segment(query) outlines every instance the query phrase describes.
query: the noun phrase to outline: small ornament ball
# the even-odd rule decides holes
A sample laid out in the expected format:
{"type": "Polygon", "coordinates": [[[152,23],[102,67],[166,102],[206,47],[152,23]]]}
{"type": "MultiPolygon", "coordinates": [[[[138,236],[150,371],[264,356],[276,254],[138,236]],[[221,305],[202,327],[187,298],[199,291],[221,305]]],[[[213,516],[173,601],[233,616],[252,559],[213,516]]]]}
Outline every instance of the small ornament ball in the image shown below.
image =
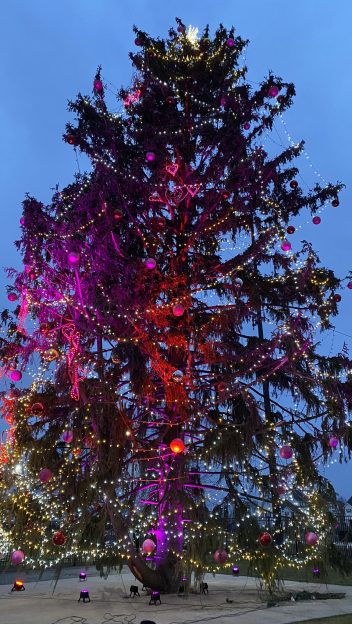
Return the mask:
{"type": "Polygon", "coordinates": [[[176,317],[181,317],[184,313],[185,309],[183,305],[181,304],[175,304],[172,309],[173,315],[176,317]]]}
{"type": "Polygon", "coordinates": [[[295,227],[291,225],[287,227],[286,232],[291,235],[292,234],[295,232],[295,227]]]}
{"type": "Polygon", "coordinates": [[[79,263],[80,257],[79,253],[74,251],[70,251],[67,256],[67,257],[69,264],[73,265],[77,265],[79,263]]]}
{"type": "Polygon", "coordinates": [[[290,251],[292,246],[290,242],[286,240],[284,240],[281,245],[281,249],[286,252],[290,251]]]}
{"type": "Polygon", "coordinates": [[[349,281],[347,285],[348,290],[349,289],[352,289],[352,281],[349,281]]]}
{"type": "Polygon", "coordinates": [[[156,265],[157,264],[155,259],[153,258],[147,258],[145,262],[145,265],[147,269],[151,270],[155,269],[156,265]]]}
{"type": "Polygon", "coordinates": [[[156,545],[154,541],[150,539],[145,539],[142,545],[142,549],[143,553],[148,554],[152,554],[155,549],[156,545]]]}
{"type": "Polygon", "coordinates": [[[149,162],[153,162],[155,159],[155,153],[151,151],[150,151],[146,153],[146,160],[149,162]]]}
{"type": "Polygon", "coordinates": [[[228,47],[232,48],[233,46],[234,48],[235,42],[233,38],[232,38],[228,38],[226,43],[228,47]]]}
{"type": "Polygon", "coordinates": [[[221,565],[225,563],[228,557],[228,553],[224,550],[216,550],[214,554],[214,559],[216,563],[221,564],[221,565]]]}
{"type": "Polygon", "coordinates": [[[103,89],[103,85],[101,80],[99,79],[95,79],[94,82],[94,90],[98,92],[101,92],[103,89]]]}
{"type": "Polygon", "coordinates": [[[335,437],[330,437],[329,441],[328,443],[331,448],[336,449],[339,443],[339,439],[335,437]]]}
{"type": "Polygon", "coordinates": [[[18,370],[13,370],[10,376],[12,381],[17,382],[21,380],[22,378],[22,373],[18,370]]]}
{"type": "Polygon", "coordinates": [[[271,97],[276,97],[278,95],[279,89],[276,85],[274,85],[269,88],[268,95],[271,97]]]}
{"type": "Polygon", "coordinates": [[[244,125],[244,129],[247,130],[251,129],[250,128],[250,122],[246,122],[244,125]]]}
{"type": "Polygon", "coordinates": [[[52,541],[54,545],[58,546],[62,546],[64,545],[66,541],[66,537],[62,531],[57,531],[53,534],[52,539],[52,541]]]}
{"type": "Polygon", "coordinates": [[[24,561],[25,557],[24,552],[21,550],[16,550],[12,552],[11,556],[11,560],[14,565],[18,565],[22,563],[24,561]]]}
{"type": "Polygon", "coordinates": [[[291,180],[290,182],[290,186],[292,189],[296,189],[298,186],[298,182],[295,180],[291,180]]]}
{"type": "Polygon", "coordinates": [[[259,537],[259,542],[262,547],[269,547],[272,543],[272,537],[269,532],[264,531],[266,532],[262,532],[259,537]]]}
{"type": "Polygon", "coordinates": [[[338,199],[334,199],[331,203],[333,207],[338,207],[339,205],[339,201],[338,199]]]}
{"type": "Polygon", "coordinates": [[[177,29],[178,32],[180,33],[184,33],[185,31],[185,27],[181,25],[179,25],[177,29]]]}
{"type": "Polygon", "coordinates": [[[12,293],[9,293],[7,297],[10,302],[13,302],[17,300],[18,298],[18,296],[14,293],[10,292],[12,293]]]}
{"type": "Polygon", "coordinates": [[[182,382],[184,377],[184,373],[180,370],[175,370],[172,374],[172,380],[178,383],[180,383],[182,382]]]}
{"type": "Polygon", "coordinates": [[[318,537],[316,533],[312,532],[307,532],[305,536],[305,541],[308,546],[312,546],[316,545],[318,541],[318,537]]]}
{"type": "Polygon", "coordinates": [[[51,470],[48,468],[42,468],[39,473],[39,479],[42,483],[46,483],[50,481],[51,480],[53,475],[51,470]]]}
{"type": "Polygon", "coordinates": [[[286,445],[285,445],[281,447],[279,453],[281,458],[284,459],[291,459],[293,455],[293,450],[290,446],[286,445]]]}
{"type": "Polygon", "coordinates": [[[178,438],[176,438],[172,440],[170,444],[170,448],[173,453],[178,454],[183,453],[185,450],[185,445],[182,439],[178,438]]]}
{"type": "Polygon", "coordinates": [[[142,46],[142,43],[141,39],[137,37],[134,42],[136,46],[142,46]]]}
{"type": "Polygon", "coordinates": [[[316,225],[317,225],[321,223],[321,218],[318,216],[314,216],[312,220],[312,223],[316,225]]]}
{"type": "Polygon", "coordinates": [[[71,443],[73,440],[74,436],[72,431],[68,430],[66,430],[62,435],[62,440],[66,443],[71,443]]]}
{"type": "Polygon", "coordinates": [[[336,303],[337,301],[337,303],[341,301],[341,295],[339,294],[334,294],[333,298],[336,303]]]}
{"type": "Polygon", "coordinates": [[[38,417],[42,417],[44,414],[44,406],[42,403],[38,402],[32,405],[30,409],[31,415],[38,417]]]}

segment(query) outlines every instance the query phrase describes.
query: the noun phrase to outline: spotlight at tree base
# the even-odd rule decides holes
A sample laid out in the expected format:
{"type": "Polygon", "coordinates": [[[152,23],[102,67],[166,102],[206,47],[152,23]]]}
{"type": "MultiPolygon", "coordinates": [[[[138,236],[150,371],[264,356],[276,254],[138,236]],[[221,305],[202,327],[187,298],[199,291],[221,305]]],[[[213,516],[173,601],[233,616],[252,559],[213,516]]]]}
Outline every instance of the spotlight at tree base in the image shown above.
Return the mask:
{"type": "Polygon", "coordinates": [[[62,436],[61,436],[63,441],[68,444],[72,442],[74,437],[73,432],[69,430],[67,430],[63,432],[62,436]]]}
{"type": "Polygon", "coordinates": [[[271,534],[267,532],[262,532],[259,537],[259,542],[261,546],[265,548],[271,546],[271,545],[273,541],[271,534]]]}
{"type": "Polygon", "coordinates": [[[184,314],[185,310],[184,306],[181,304],[175,304],[172,308],[172,312],[175,317],[180,317],[184,314]]]}
{"type": "Polygon", "coordinates": [[[146,153],[146,158],[147,162],[153,162],[155,159],[155,153],[151,151],[150,151],[146,153]]]}
{"type": "Polygon", "coordinates": [[[53,534],[52,539],[52,541],[55,546],[63,546],[66,542],[66,537],[63,533],[62,531],[57,531],[53,534]]]}
{"type": "Polygon", "coordinates": [[[38,402],[36,403],[35,403],[31,406],[30,411],[31,415],[37,417],[42,417],[44,414],[44,406],[42,403],[38,402]]]}
{"type": "Polygon", "coordinates": [[[25,555],[23,551],[21,550],[16,550],[12,552],[11,557],[11,561],[14,565],[18,565],[22,563],[24,561],[25,557],[25,555]]]}
{"type": "Polygon", "coordinates": [[[279,92],[279,88],[275,85],[272,85],[269,89],[268,93],[269,97],[275,97],[277,96],[279,92]]]}
{"type": "Polygon", "coordinates": [[[11,590],[12,592],[16,591],[16,592],[20,591],[24,591],[25,590],[24,581],[17,579],[19,580],[15,580],[14,584],[11,590]]]}
{"type": "Polygon", "coordinates": [[[335,437],[330,437],[328,443],[331,448],[336,449],[339,443],[339,439],[335,437]]]}
{"type": "Polygon", "coordinates": [[[81,571],[79,574],[79,581],[82,582],[86,580],[87,576],[86,572],[85,571],[81,571]]]}
{"type": "Polygon", "coordinates": [[[80,259],[80,255],[78,252],[74,251],[70,251],[67,255],[67,259],[70,265],[76,265],[78,264],[80,259]]]}
{"type": "Polygon", "coordinates": [[[281,244],[281,249],[286,252],[290,251],[292,246],[290,242],[286,240],[284,240],[281,244]]]}
{"type": "Polygon", "coordinates": [[[170,446],[171,451],[176,454],[179,454],[184,452],[186,447],[182,439],[178,438],[176,438],[171,441],[170,446]]]}
{"type": "Polygon", "coordinates": [[[281,458],[287,460],[292,458],[293,454],[293,450],[290,446],[286,445],[285,445],[281,447],[279,453],[281,458]]]}
{"type": "Polygon", "coordinates": [[[17,382],[21,380],[22,378],[22,373],[18,370],[13,370],[10,375],[11,380],[15,382],[17,382]]]}
{"type": "Polygon", "coordinates": [[[49,362],[53,361],[58,358],[60,354],[59,353],[55,348],[49,348],[42,354],[43,359],[49,362]]]}
{"type": "Polygon", "coordinates": [[[91,601],[88,589],[82,589],[80,592],[80,596],[78,600],[78,602],[83,601],[83,603],[91,601]]]}
{"type": "Polygon", "coordinates": [[[235,566],[232,567],[232,574],[235,576],[239,575],[240,569],[239,567],[235,565],[235,566]]]}
{"type": "Polygon", "coordinates": [[[184,373],[180,370],[175,370],[172,374],[172,380],[176,382],[176,383],[180,383],[183,381],[184,377],[184,373]]]}
{"type": "Polygon", "coordinates": [[[151,270],[155,269],[156,265],[157,264],[155,259],[153,258],[149,258],[145,260],[145,265],[147,269],[151,270]]]}
{"type": "Polygon", "coordinates": [[[153,553],[156,547],[156,545],[154,541],[150,539],[145,539],[142,545],[142,549],[143,553],[149,555],[153,553]]]}
{"type": "Polygon", "coordinates": [[[43,483],[47,483],[51,480],[53,475],[51,470],[48,468],[42,468],[39,473],[39,480],[43,483]]]}
{"type": "Polygon", "coordinates": [[[317,578],[320,578],[320,569],[318,567],[314,567],[312,571],[313,576],[317,578]]]}
{"type": "Polygon", "coordinates": [[[13,302],[17,300],[18,298],[16,294],[12,292],[8,294],[7,297],[10,302],[13,302]]]}
{"type": "Polygon", "coordinates": [[[225,563],[228,557],[228,553],[224,550],[216,550],[214,554],[214,561],[217,563],[221,565],[225,563]]]}
{"type": "Polygon", "coordinates": [[[161,603],[160,591],[152,591],[151,596],[149,603],[150,607],[151,605],[155,605],[159,602],[160,605],[161,603]]]}
{"type": "Polygon", "coordinates": [[[312,546],[316,545],[318,541],[318,537],[316,533],[312,532],[307,532],[305,535],[305,542],[308,546],[312,546]]]}

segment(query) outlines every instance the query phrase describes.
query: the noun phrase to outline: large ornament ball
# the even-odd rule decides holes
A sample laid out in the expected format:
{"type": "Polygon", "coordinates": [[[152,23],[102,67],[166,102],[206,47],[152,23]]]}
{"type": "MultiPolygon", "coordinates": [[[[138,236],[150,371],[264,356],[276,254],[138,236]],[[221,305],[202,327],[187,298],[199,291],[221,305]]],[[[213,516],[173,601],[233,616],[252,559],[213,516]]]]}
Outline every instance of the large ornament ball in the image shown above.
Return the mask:
{"type": "Polygon", "coordinates": [[[290,186],[292,189],[296,189],[298,186],[298,182],[295,180],[291,180],[290,182],[290,186]]]}
{"type": "Polygon", "coordinates": [[[147,258],[145,262],[145,265],[147,269],[151,270],[155,269],[157,263],[155,259],[153,258],[147,258]]]}
{"type": "Polygon", "coordinates": [[[44,414],[44,406],[42,403],[38,402],[32,405],[30,409],[31,415],[38,417],[42,417],[44,414]]]}
{"type": "Polygon", "coordinates": [[[264,531],[266,532],[262,532],[259,537],[259,542],[262,547],[268,547],[272,544],[273,540],[271,535],[268,532],[264,531]]]}
{"type": "Polygon", "coordinates": [[[67,256],[67,257],[69,264],[73,265],[77,265],[79,263],[80,257],[79,253],[74,251],[70,251],[67,256]]]}
{"type": "Polygon", "coordinates": [[[293,455],[293,451],[291,447],[287,445],[283,445],[285,446],[281,447],[279,453],[281,458],[284,459],[291,459],[293,455]]]}
{"type": "Polygon", "coordinates": [[[235,566],[232,567],[232,574],[235,576],[239,575],[240,569],[239,567],[235,565],[235,566]]]}
{"type": "Polygon", "coordinates": [[[173,315],[176,317],[180,317],[184,314],[185,310],[184,306],[181,304],[175,304],[172,309],[173,315]]]}
{"type": "Polygon", "coordinates": [[[14,565],[18,565],[22,563],[24,561],[25,557],[25,555],[23,551],[21,550],[16,550],[12,552],[11,556],[11,560],[14,565]]]}
{"type": "Polygon", "coordinates": [[[308,546],[312,546],[316,545],[318,541],[318,537],[316,533],[312,532],[307,532],[305,535],[305,541],[308,546]]]}
{"type": "Polygon", "coordinates": [[[226,43],[228,47],[233,48],[235,44],[235,40],[232,38],[228,38],[226,43]]]}
{"type": "Polygon", "coordinates": [[[335,437],[330,437],[329,441],[328,443],[331,448],[336,449],[339,443],[339,439],[335,437]]]}
{"type": "Polygon", "coordinates": [[[228,557],[228,553],[224,550],[216,550],[214,554],[214,559],[216,563],[221,564],[221,565],[225,563],[228,557]]]}
{"type": "Polygon", "coordinates": [[[12,381],[17,382],[21,380],[22,378],[22,373],[18,370],[13,370],[10,376],[12,381]]]}
{"type": "Polygon", "coordinates": [[[54,348],[49,348],[44,352],[43,357],[46,361],[52,361],[58,358],[59,356],[59,352],[54,348]]]}
{"type": "Polygon", "coordinates": [[[146,160],[149,162],[153,162],[155,159],[155,153],[151,151],[146,153],[146,160]]]}
{"type": "Polygon", "coordinates": [[[73,441],[74,435],[73,436],[73,431],[69,430],[66,430],[62,435],[62,440],[66,443],[70,443],[73,441]]]}
{"type": "Polygon", "coordinates": [[[183,381],[184,377],[184,373],[180,370],[175,370],[172,374],[172,380],[176,382],[176,383],[180,383],[183,381]]]}
{"type": "Polygon", "coordinates": [[[51,480],[53,475],[51,470],[48,468],[42,468],[39,473],[39,478],[42,483],[46,483],[50,481],[51,480]]]}
{"type": "Polygon", "coordinates": [[[316,225],[321,223],[321,218],[318,216],[314,216],[312,220],[312,223],[316,225]]]}
{"type": "Polygon", "coordinates": [[[292,246],[290,242],[286,240],[284,240],[281,245],[281,249],[286,252],[290,251],[292,246]]]}
{"type": "Polygon", "coordinates": [[[274,85],[269,88],[268,95],[271,97],[275,97],[277,96],[279,92],[279,88],[275,85],[274,85]]]}
{"type": "Polygon", "coordinates": [[[142,545],[142,549],[143,553],[148,554],[152,554],[155,549],[156,545],[154,541],[150,539],[145,539],[142,545]]]}
{"type": "Polygon", "coordinates": [[[338,199],[334,199],[331,203],[333,207],[338,207],[339,205],[339,201],[338,199]]]}
{"type": "Polygon", "coordinates": [[[66,541],[66,537],[63,533],[62,531],[56,531],[53,535],[52,537],[52,541],[54,545],[58,546],[62,546],[64,545],[66,541]]]}
{"type": "Polygon", "coordinates": [[[9,293],[7,297],[10,302],[13,302],[17,300],[18,298],[18,296],[14,293],[10,292],[12,293],[9,293]]]}
{"type": "Polygon", "coordinates": [[[93,84],[94,88],[95,91],[100,92],[103,90],[103,85],[101,80],[99,79],[95,79],[93,84]]]}
{"type": "Polygon", "coordinates": [[[293,234],[295,231],[295,227],[291,225],[292,226],[288,226],[286,230],[287,233],[289,234],[293,234]]]}
{"type": "Polygon", "coordinates": [[[184,452],[186,447],[182,439],[178,438],[176,438],[171,441],[170,446],[171,451],[176,454],[179,454],[184,452]]]}

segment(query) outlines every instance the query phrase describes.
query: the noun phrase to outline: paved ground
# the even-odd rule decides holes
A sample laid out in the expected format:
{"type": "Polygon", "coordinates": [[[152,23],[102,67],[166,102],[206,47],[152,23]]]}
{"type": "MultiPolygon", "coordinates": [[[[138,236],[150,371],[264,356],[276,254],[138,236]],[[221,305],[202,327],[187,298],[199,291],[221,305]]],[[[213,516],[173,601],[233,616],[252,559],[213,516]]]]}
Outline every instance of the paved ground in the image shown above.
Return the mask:
{"type": "MultiPolygon", "coordinates": [[[[129,588],[131,584],[137,584],[127,569],[120,574],[113,574],[106,579],[93,576],[93,569],[88,571],[87,581],[80,583],[77,577],[78,571],[74,571],[75,577],[60,579],[55,587],[54,581],[27,582],[25,591],[19,593],[11,592],[11,585],[0,585],[0,624],[139,624],[143,620],[151,620],[158,624],[234,624],[284,624],[337,614],[350,613],[352,622],[352,587],[329,586],[328,591],[346,592],[346,598],[323,601],[295,602],[268,608],[266,602],[261,601],[255,579],[218,575],[214,578],[209,574],[205,580],[209,583],[209,596],[191,595],[186,597],[172,596],[161,596],[162,604],[155,607],[148,605],[149,599],[143,591],[140,598],[129,599],[129,588]],[[91,602],[85,604],[77,602],[81,588],[88,588],[90,592],[91,602]],[[234,601],[229,604],[226,599],[234,601]]],[[[286,582],[286,590],[308,590],[326,592],[328,587],[292,582],[286,582]]],[[[24,579],[26,574],[16,576],[24,579]]]]}

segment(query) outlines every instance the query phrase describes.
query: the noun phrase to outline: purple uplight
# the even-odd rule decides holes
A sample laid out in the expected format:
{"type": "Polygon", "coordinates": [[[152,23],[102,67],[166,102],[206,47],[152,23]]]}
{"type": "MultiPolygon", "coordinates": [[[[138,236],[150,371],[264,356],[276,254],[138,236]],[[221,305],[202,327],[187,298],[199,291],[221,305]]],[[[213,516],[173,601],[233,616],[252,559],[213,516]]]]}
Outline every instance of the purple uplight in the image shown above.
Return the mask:
{"type": "Polygon", "coordinates": [[[233,566],[232,569],[232,574],[234,575],[238,575],[240,570],[238,566],[233,566]]]}
{"type": "Polygon", "coordinates": [[[79,580],[82,581],[86,580],[87,575],[85,571],[81,571],[79,574],[79,580]]]}

